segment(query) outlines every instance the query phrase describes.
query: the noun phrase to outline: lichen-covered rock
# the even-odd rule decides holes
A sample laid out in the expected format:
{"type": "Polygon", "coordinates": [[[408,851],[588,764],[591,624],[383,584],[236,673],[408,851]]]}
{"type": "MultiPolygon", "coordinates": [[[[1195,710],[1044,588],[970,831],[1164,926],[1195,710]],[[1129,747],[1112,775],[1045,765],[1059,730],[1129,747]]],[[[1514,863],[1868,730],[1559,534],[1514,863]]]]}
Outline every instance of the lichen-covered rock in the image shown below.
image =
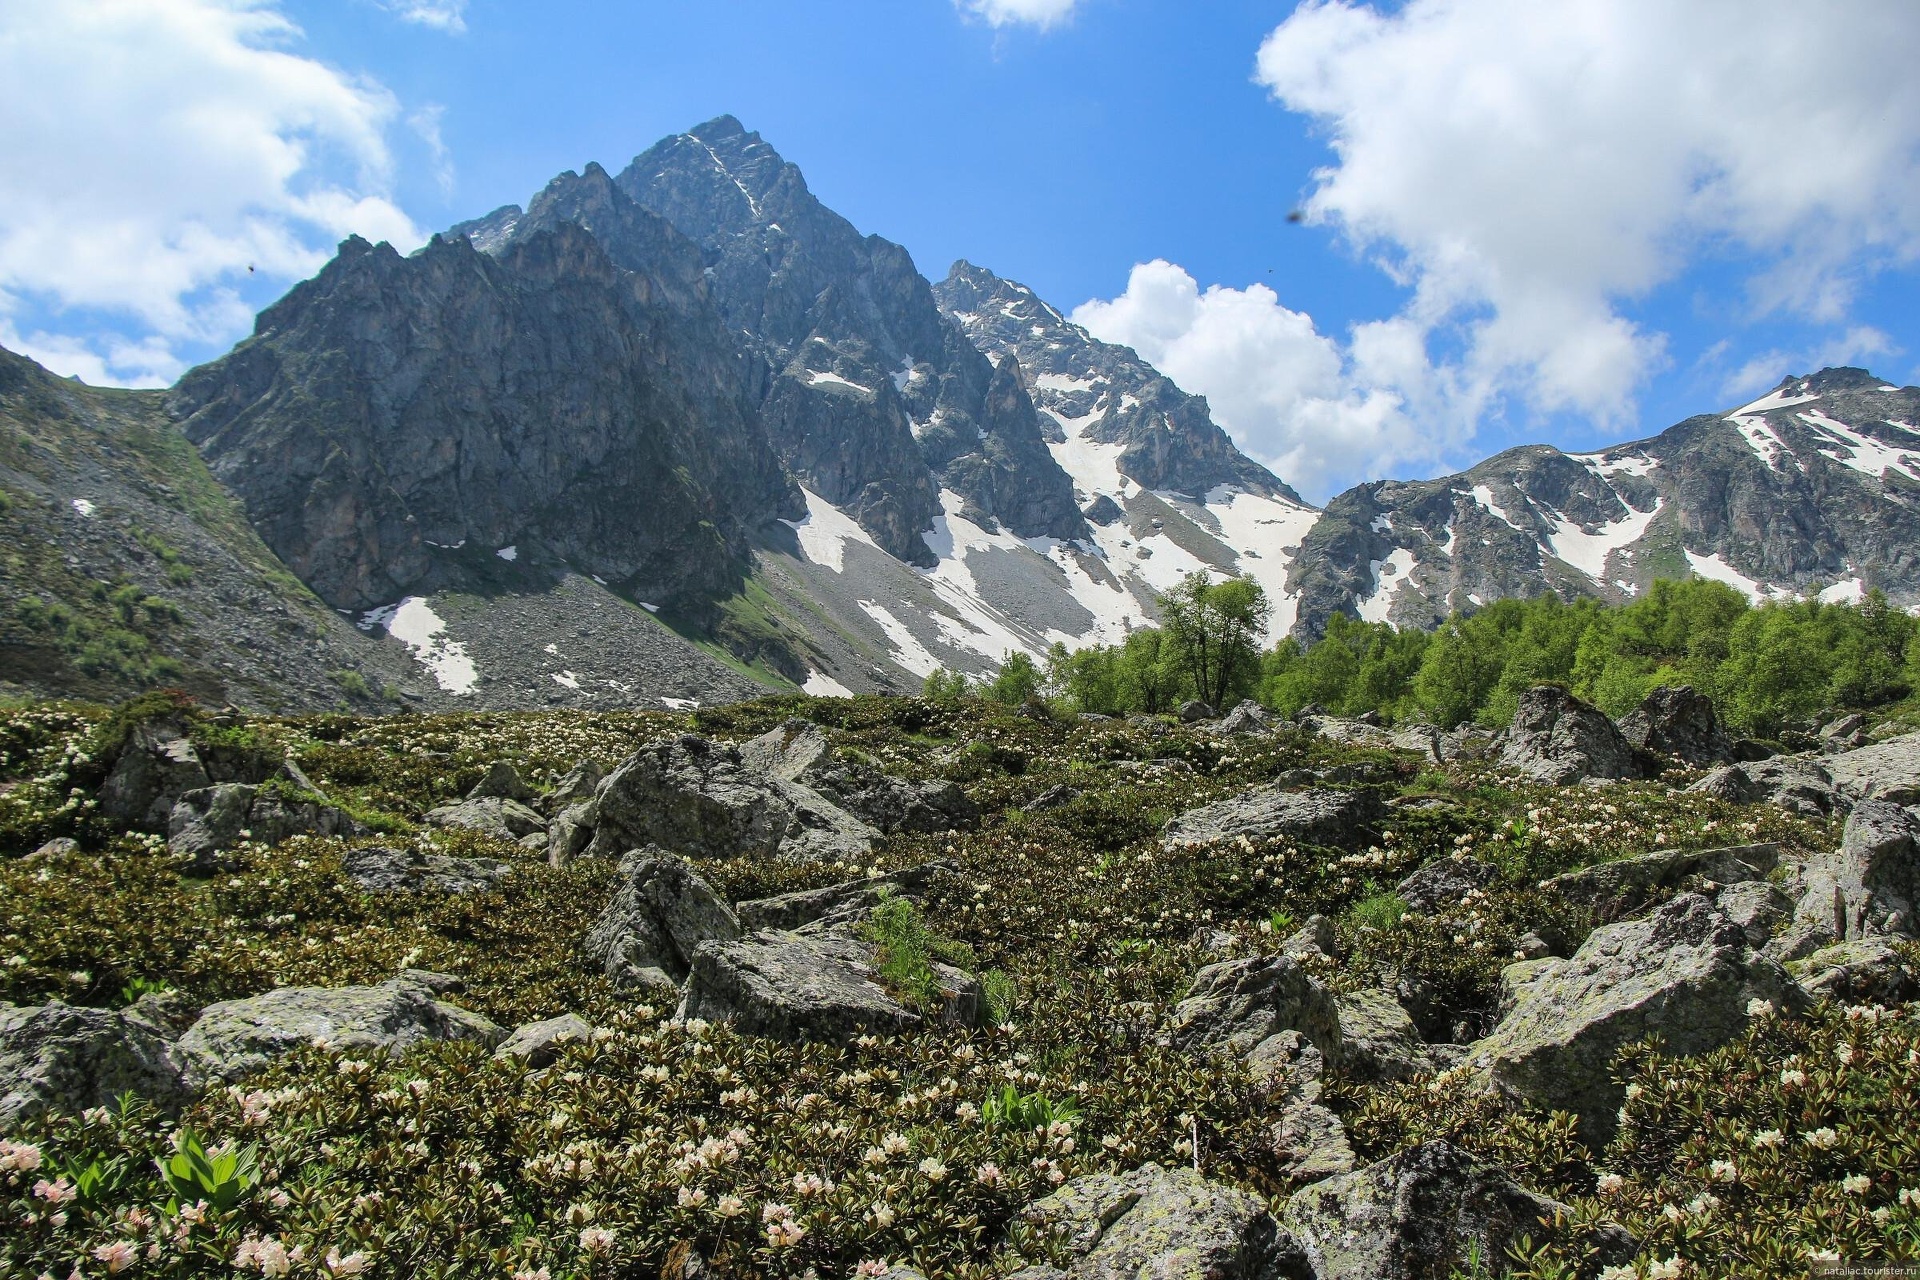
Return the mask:
{"type": "Polygon", "coordinates": [[[1254,840],[1287,839],[1306,844],[1350,848],[1370,842],[1387,809],[1374,791],[1325,789],[1292,790],[1279,783],[1258,785],[1213,803],[1185,812],[1169,822],[1163,833],[1164,842],[1170,849],[1245,836],[1254,840]]]}
{"type": "Polygon", "coordinates": [[[1497,878],[1498,872],[1493,866],[1463,853],[1457,853],[1428,863],[1401,881],[1395,891],[1408,907],[1419,912],[1430,914],[1448,906],[1457,905],[1471,892],[1484,889],[1497,878]]]}
{"type": "Polygon", "coordinates": [[[597,801],[591,797],[558,809],[549,823],[546,844],[549,865],[556,867],[564,866],[586,851],[592,840],[598,812],[597,801]]]}
{"type": "Polygon", "coordinates": [[[197,869],[206,870],[218,864],[218,856],[246,839],[272,845],[298,834],[349,837],[366,834],[366,828],[346,812],[308,793],[281,787],[228,782],[182,794],[174,806],[169,821],[169,846],[175,853],[191,858],[197,869]]]}
{"type": "Polygon", "coordinates": [[[581,760],[571,767],[542,799],[542,805],[549,814],[556,815],[573,806],[586,802],[592,798],[605,775],[603,770],[592,760],[581,760]]]}
{"type": "Polygon", "coordinates": [[[1826,765],[1839,789],[1853,799],[1872,799],[1907,805],[1920,803],[1920,733],[1911,733],[1828,757],[1826,765]]]}
{"type": "Polygon", "coordinates": [[[705,941],[738,939],[744,931],[735,915],[704,878],[682,859],[655,847],[630,854],[621,864],[622,885],[589,934],[582,948],[586,958],[617,986],[673,985],[687,977],[696,948],[705,941]]]}
{"type": "Polygon", "coordinates": [[[1279,1174],[1294,1182],[1312,1182],[1352,1171],[1358,1163],[1343,1124],[1337,1115],[1320,1103],[1296,1098],[1283,1106],[1280,1117],[1271,1128],[1271,1138],[1280,1163],[1279,1174]]]}
{"type": "Polygon", "coordinates": [[[533,806],[539,802],[539,794],[526,783],[513,763],[506,760],[497,760],[491,763],[486,774],[468,793],[467,799],[498,798],[510,800],[526,806],[533,806]]]}
{"type": "Polygon", "coordinates": [[[1290,1035],[1314,1045],[1329,1061],[1338,1061],[1341,1051],[1340,1012],[1334,996],[1291,955],[1272,957],[1250,957],[1207,965],[1198,971],[1186,998],[1177,1005],[1172,1016],[1172,1042],[1188,1051],[1222,1053],[1247,1061],[1258,1071],[1276,1058],[1267,1042],[1290,1035]]]}
{"type": "Polygon", "coordinates": [[[1532,781],[1550,785],[1564,785],[1589,779],[1628,779],[1646,776],[1647,770],[1631,745],[1603,712],[1585,703],[1558,685],[1539,685],[1523,692],[1500,757],[1502,764],[1515,769],[1532,781]]]}
{"type": "MultiPolygon", "coordinates": [[[[678,1017],[731,1022],[740,1033],[784,1040],[812,1040],[844,1044],[864,1032],[891,1034],[919,1026],[924,1018],[879,984],[874,965],[875,949],[871,943],[841,934],[804,935],[776,930],[761,930],[733,940],[704,942],[695,949],[678,1017]]],[[[941,1020],[970,1025],[980,1017],[980,985],[970,974],[935,962],[933,972],[942,1003],[941,1020]]]]}
{"type": "Polygon", "coordinates": [[[175,718],[161,718],[135,726],[98,793],[99,814],[108,821],[163,831],[168,825],[174,804],[183,793],[207,787],[213,782],[188,736],[185,725],[175,718]]]}
{"type": "Polygon", "coordinates": [[[1021,1218],[1034,1229],[1058,1236],[1071,1260],[1064,1275],[1073,1280],[1311,1280],[1303,1254],[1261,1201],[1245,1192],[1209,1181],[1196,1170],[1145,1165],[1126,1174],[1091,1174],[1076,1179],[1022,1211],[1021,1218]]]}
{"type": "MultiPolygon", "coordinates": [[[[1417,1146],[1359,1170],[1322,1181],[1292,1194],[1280,1215],[1281,1226],[1297,1241],[1316,1280],[1422,1280],[1467,1272],[1474,1256],[1490,1271],[1501,1266],[1509,1246],[1519,1235],[1542,1237],[1541,1221],[1568,1212],[1567,1206],[1523,1189],[1505,1170],[1485,1163],[1442,1139],[1417,1146]]],[[[1632,1253],[1636,1242],[1623,1228],[1605,1223],[1591,1239],[1604,1262],[1619,1262],[1632,1253]]]]}
{"type": "Polygon", "coordinates": [[[916,783],[895,778],[868,764],[835,759],[822,731],[805,720],[791,720],[739,747],[742,763],[788,782],[803,785],[881,832],[923,834],[970,828],[978,824],[979,809],[955,783],[937,778],[916,783]]]}
{"type": "Polygon", "coordinates": [[[863,860],[879,832],[807,787],[745,764],[739,750],[690,735],[646,747],[627,759],[603,780],[596,794],[595,832],[587,851],[593,856],[614,857],[628,849],[652,845],[694,857],[776,856],[798,861],[863,860]]]}
{"type": "Polygon", "coordinates": [[[331,988],[289,987],[207,1007],[176,1045],[176,1053],[190,1082],[231,1081],[267,1065],[274,1058],[317,1041],[344,1051],[386,1050],[397,1053],[423,1041],[476,1040],[492,1046],[507,1033],[484,1017],[439,1000],[433,986],[408,973],[398,978],[378,985],[331,988]]]}
{"type": "Polygon", "coordinates": [[[1316,953],[1330,959],[1337,957],[1337,935],[1333,922],[1317,913],[1308,917],[1301,927],[1282,941],[1279,950],[1284,955],[1307,955],[1316,953]]]}
{"type": "Polygon", "coordinates": [[[1832,945],[1785,966],[1812,997],[1828,997],[1848,1004],[1869,1002],[1890,1005],[1911,1001],[1920,991],[1920,977],[1887,937],[1868,937],[1832,945]]]}
{"type": "Polygon", "coordinates": [[[1912,935],[1917,931],[1916,902],[1920,900],[1920,817],[1897,805],[1875,799],[1860,802],[1849,816],[1839,849],[1814,856],[1792,871],[1787,888],[1796,898],[1794,933],[1820,939],[1842,941],[1880,934],[1912,935]]]}
{"type": "Polygon", "coordinates": [[[342,862],[347,879],[360,888],[376,892],[433,891],[456,894],[488,891],[512,873],[511,863],[491,858],[460,858],[378,846],[349,849],[342,862]]]}
{"type": "Polygon", "coordinates": [[[591,1036],[594,1027],[576,1014],[568,1013],[557,1017],[524,1024],[516,1028],[494,1051],[495,1059],[520,1059],[530,1068],[541,1069],[550,1066],[568,1044],[582,1042],[591,1036]]]}
{"type": "Polygon", "coordinates": [[[1573,903],[1593,909],[1602,920],[1615,920],[1638,911],[1665,890],[1675,888],[1692,877],[1721,884],[1756,881],[1774,868],[1779,858],[1779,845],[1765,843],[1698,850],[1663,850],[1594,865],[1550,878],[1543,887],[1573,903]]]}
{"type": "Polygon", "coordinates": [[[1689,686],[1663,686],[1652,690],[1637,708],[1618,723],[1622,736],[1634,746],[1693,765],[1715,765],[1733,761],[1733,744],[1720,723],[1712,700],[1689,686]]]}
{"type": "Polygon", "coordinates": [[[1178,718],[1184,723],[1191,724],[1214,719],[1218,713],[1211,705],[1203,701],[1190,700],[1179,705],[1177,712],[1178,718]]]}
{"type": "Polygon", "coordinates": [[[1402,1080],[1434,1069],[1423,1040],[1407,1010],[1391,995],[1377,988],[1337,994],[1335,1004],[1339,1030],[1338,1047],[1329,1055],[1347,1074],[1364,1081],[1402,1080]]]}
{"type": "Polygon", "coordinates": [[[547,821],[535,810],[516,799],[495,795],[480,795],[449,805],[436,807],[425,814],[425,821],[432,826],[477,831],[507,843],[517,842],[525,837],[547,831],[547,821]]]}
{"type": "Polygon", "coordinates": [[[72,1006],[56,1001],[43,1006],[0,1006],[0,1108],[0,1132],[42,1112],[74,1113],[87,1108],[111,1104],[119,1094],[129,1091],[166,1106],[184,1097],[182,1070],[170,1043],[175,1037],[151,996],[128,1009],[114,1010],[72,1006]]]}
{"type": "Polygon", "coordinates": [[[743,930],[771,929],[804,932],[846,931],[859,926],[884,899],[895,896],[921,902],[938,878],[953,874],[952,863],[936,862],[876,876],[837,883],[829,886],[736,903],[733,909],[743,930]]]}
{"type": "Polygon", "coordinates": [[[1494,1087],[1544,1108],[1569,1110],[1580,1117],[1582,1134],[1598,1143],[1611,1136],[1622,1091],[1609,1072],[1614,1053],[1626,1044],[1658,1032],[1673,1054],[1707,1053],[1739,1035],[1747,1027],[1749,1002],[1762,999],[1779,1008],[1797,1008],[1806,998],[1779,965],[1749,951],[1745,931],[1701,895],[1690,894],[1671,900],[1648,918],[1596,929],[1571,959],[1544,967],[1514,993],[1514,1004],[1487,1038],[1474,1046],[1471,1062],[1494,1087]]]}
{"type": "Polygon", "coordinates": [[[1767,945],[1774,936],[1792,918],[1793,900],[1777,886],[1765,879],[1723,884],[1712,896],[1717,907],[1744,930],[1750,947],[1758,949],[1767,945]]]}
{"type": "Polygon", "coordinates": [[[1214,732],[1223,736],[1250,735],[1261,735],[1273,732],[1277,718],[1258,703],[1250,699],[1241,702],[1220,718],[1214,726],[1214,732]]]}
{"type": "Polygon", "coordinates": [[[1736,803],[1771,802],[1797,815],[1817,818],[1848,810],[1852,801],[1837,788],[1826,764],[1809,756],[1790,756],[1719,766],[1689,787],[1689,791],[1736,803]]]}

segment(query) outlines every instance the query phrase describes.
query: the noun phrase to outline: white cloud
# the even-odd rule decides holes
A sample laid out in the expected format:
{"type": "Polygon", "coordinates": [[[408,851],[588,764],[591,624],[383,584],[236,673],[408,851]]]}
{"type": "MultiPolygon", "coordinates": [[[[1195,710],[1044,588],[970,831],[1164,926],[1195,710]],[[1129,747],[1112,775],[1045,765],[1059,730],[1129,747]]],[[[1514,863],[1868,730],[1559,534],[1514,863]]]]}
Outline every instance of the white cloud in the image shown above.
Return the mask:
{"type": "Polygon", "coordinates": [[[357,233],[410,248],[424,237],[391,197],[387,132],[399,108],[386,90],[289,51],[301,34],[268,0],[67,0],[55,5],[6,5],[0,15],[0,191],[0,332],[50,358],[51,367],[99,381],[165,382],[180,370],[179,345],[229,341],[245,331],[252,314],[233,287],[253,267],[260,277],[289,280],[313,273],[345,234],[357,233]],[[58,314],[62,336],[18,332],[58,314]],[[74,329],[97,322],[98,331],[82,339],[74,329]]]}
{"type": "Polygon", "coordinates": [[[1079,0],[955,0],[956,5],[964,11],[980,17],[996,28],[1022,24],[1031,25],[1043,31],[1064,23],[1072,14],[1079,0]]]}
{"type": "Polygon", "coordinates": [[[466,31],[464,16],[467,0],[380,0],[382,7],[394,13],[404,21],[456,33],[466,31]]]}
{"type": "Polygon", "coordinates": [[[1899,348],[1888,334],[1872,326],[1859,325],[1826,342],[1796,350],[1775,349],[1757,355],[1744,362],[1724,379],[1721,390],[1728,398],[1743,399],[1777,385],[1785,376],[1808,373],[1823,368],[1849,365],[1869,367],[1873,360],[1899,354],[1899,348]]]}
{"type": "Polygon", "coordinates": [[[1317,330],[1309,316],[1283,307],[1274,291],[1259,283],[1242,290],[1213,285],[1204,291],[1182,267],[1160,260],[1134,266],[1125,292],[1115,299],[1089,301],[1076,309],[1072,318],[1102,340],[1129,346],[1188,391],[1206,396],[1216,419],[1244,449],[1314,498],[1359,474],[1381,475],[1396,464],[1434,461],[1450,441],[1443,430],[1415,428],[1405,410],[1410,401],[1433,400],[1437,392],[1418,330],[1398,321],[1382,322],[1357,329],[1350,354],[1317,330]]]}
{"type": "Polygon", "coordinates": [[[1706,254],[1749,266],[1744,310],[1844,325],[1855,282],[1878,268],[1920,257],[1920,80],[1912,70],[1912,0],[1854,0],[1841,11],[1796,0],[1609,0],[1413,0],[1392,10],[1338,0],[1307,0],[1263,42],[1257,76],[1288,109],[1311,116],[1326,133],[1336,160],[1315,176],[1308,219],[1337,226],[1413,291],[1401,320],[1423,333],[1446,332],[1464,351],[1456,366],[1431,373],[1459,411],[1471,414],[1509,394],[1538,412],[1572,411],[1608,427],[1631,422],[1636,389],[1667,359],[1666,341],[1624,311],[1706,254]]]}
{"type": "Polygon", "coordinates": [[[427,104],[408,115],[407,124],[427,149],[435,181],[444,196],[452,196],[455,184],[455,171],[451,154],[444,141],[441,125],[445,115],[445,106],[440,104],[427,104]]]}

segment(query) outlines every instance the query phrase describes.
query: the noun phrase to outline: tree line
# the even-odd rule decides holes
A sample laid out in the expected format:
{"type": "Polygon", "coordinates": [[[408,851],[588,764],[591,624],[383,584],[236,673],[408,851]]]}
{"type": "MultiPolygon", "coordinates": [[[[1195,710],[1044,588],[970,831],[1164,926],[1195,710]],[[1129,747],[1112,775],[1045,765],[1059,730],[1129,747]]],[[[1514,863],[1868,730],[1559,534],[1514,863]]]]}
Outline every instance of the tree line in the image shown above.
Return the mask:
{"type": "Polygon", "coordinates": [[[1058,643],[1042,662],[1013,653],[994,679],[976,685],[948,670],[929,676],[927,693],[940,699],[973,694],[1012,704],[1040,698],[1069,711],[1160,714],[1195,699],[1223,709],[1247,697],[1290,717],[1311,704],[1345,717],[1374,711],[1395,722],[1425,721],[1449,728],[1471,721],[1494,728],[1510,721],[1521,692],[1539,682],[1558,681],[1617,718],[1660,685],[1689,684],[1713,697],[1724,720],[1738,732],[1768,739],[1834,708],[1872,708],[1900,700],[1920,687],[1920,623],[1873,591],[1859,603],[1771,602],[1756,606],[1725,584],[1702,580],[1656,582],[1643,598],[1618,606],[1545,594],[1454,614],[1433,631],[1405,630],[1335,614],[1317,643],[1288,637],[1263,650],[1259,643],[1272,609],[1258,583],[1195,573],[1160,599],[1161,626],[1136,629],[1120,644],[1069,651],[1058,643]]]}

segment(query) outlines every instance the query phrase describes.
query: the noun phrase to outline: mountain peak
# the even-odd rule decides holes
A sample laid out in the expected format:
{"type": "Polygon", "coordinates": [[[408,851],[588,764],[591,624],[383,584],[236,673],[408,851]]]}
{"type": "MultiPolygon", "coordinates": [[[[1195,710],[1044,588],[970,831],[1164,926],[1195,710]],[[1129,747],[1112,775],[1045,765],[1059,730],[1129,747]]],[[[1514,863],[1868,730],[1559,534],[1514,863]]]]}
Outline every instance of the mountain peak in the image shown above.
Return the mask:
{"type": "Polygon", "coordinates": [[[730,114],[722,114],[698,125],[687,131],[687,135],[709,144],[743,137],[757,141],[758,135],[747,130],[737,118],[730,114]]]}

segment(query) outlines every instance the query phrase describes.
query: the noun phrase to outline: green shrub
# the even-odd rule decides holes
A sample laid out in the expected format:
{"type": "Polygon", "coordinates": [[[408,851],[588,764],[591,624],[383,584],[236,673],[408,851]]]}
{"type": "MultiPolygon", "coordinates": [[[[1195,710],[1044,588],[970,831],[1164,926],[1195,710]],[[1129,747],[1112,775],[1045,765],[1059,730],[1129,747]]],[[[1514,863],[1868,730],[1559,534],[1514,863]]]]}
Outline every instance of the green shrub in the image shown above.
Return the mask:
{"type": "Polygon", "coordinates": [[[1409,910],[1407,903],[1397,893],[1385,892],[1371,895],[1354,904],[1348,912],[1348,921],[1353,927],[1362,929],[1389,930],[1399,923],[1409,910]]]}

